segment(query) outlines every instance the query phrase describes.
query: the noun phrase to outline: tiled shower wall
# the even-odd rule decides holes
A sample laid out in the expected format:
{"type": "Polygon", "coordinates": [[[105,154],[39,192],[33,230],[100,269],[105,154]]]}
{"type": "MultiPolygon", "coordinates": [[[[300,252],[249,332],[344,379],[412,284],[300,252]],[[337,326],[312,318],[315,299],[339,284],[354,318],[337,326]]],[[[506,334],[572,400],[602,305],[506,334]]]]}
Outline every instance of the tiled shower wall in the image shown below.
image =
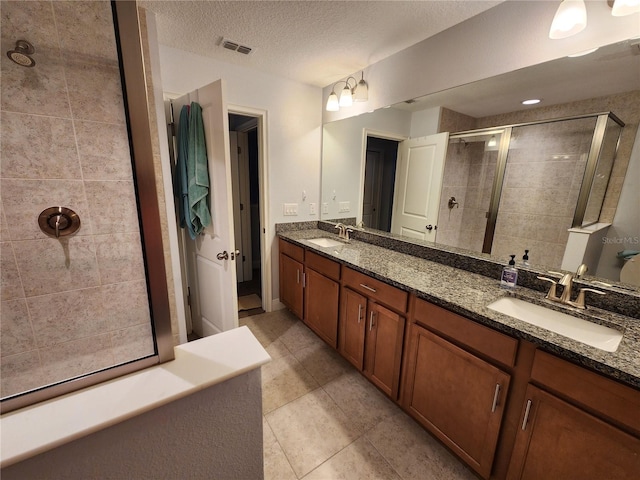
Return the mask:
{"type": "Polygon", "coordinates": [[[595,127],[596,117],[519,127],[515,127],[512,131],[505,175],[491,253],[506,262],[511,254],[515,254],[517,262],[521,260],[524,250],[529,249],[530,262],[554,268],[560,268],[573,218],[595,127]]]}
{"type": "Polygon", "coordinates": [[[1,290],[1,386],[3,397],[154,353],[143,263],[118,64],[109,2],[2,2],[1,109],[1,209],[0,216],[1,290]],[[78,212],[83,225],[77,234],[64,240],[50,238],[38,229],[37,215],[48,206],[66,206],[78,212]],[[12,63],[5,54],[19,38],[30,41],[35,47],[36,66],[30,69],[12,63]]]}

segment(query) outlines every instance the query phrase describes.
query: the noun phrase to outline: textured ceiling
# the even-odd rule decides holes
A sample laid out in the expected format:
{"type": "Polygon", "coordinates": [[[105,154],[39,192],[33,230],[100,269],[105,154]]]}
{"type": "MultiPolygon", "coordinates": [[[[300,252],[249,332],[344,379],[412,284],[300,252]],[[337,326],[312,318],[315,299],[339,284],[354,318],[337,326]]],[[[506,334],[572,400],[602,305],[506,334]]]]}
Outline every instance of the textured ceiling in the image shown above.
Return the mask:
{"type": "Polygon", "coordinates": [[[502,2],[480,0],[410,1],[174,1],[143,0],[138,3],[156,14],[159,42],[164,45],[296,80],[300,82],[323,87],[480,13],[502,2]],[[248,56],[224,49],[220,44],[222,37],[253,49],[248,56]]]}

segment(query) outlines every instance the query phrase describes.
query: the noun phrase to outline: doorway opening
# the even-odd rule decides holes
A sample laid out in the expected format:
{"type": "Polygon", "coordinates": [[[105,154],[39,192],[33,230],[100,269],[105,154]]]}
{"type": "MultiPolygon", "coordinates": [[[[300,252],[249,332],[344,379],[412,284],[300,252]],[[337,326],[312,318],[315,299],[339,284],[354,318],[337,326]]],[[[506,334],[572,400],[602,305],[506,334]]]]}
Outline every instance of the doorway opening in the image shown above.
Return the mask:
{"type": "Polygon", "coordinates": [[[399,141],[391,139],[376,137],[368,135],[366,145],[363,203],[362,220],[365,226],[383,231],[390,232],[393,208],[394,190],[399,141]]]}
{"type": "Polygon", "coordinates": [[[262,271],[260,223],[260,198],[258,118],[236,113],[229,113],[229,133],[230,143],[235,245],[240,252],[236,265],[238,308],[238,318],[264,313],[262,278],[262,271]]]}

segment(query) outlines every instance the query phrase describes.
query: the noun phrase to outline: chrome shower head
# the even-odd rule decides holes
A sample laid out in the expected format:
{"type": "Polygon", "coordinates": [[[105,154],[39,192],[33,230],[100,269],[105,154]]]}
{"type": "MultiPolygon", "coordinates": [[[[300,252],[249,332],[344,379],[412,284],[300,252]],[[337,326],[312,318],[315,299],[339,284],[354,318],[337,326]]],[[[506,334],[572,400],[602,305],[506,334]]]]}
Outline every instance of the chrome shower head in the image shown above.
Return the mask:
{"type": "Polygon", "coordinates": [[[14,49],[7,51],[7,57],[17,64],[22,66],[29,67],[33,67],[36,63],[34,59],[30,55],[34,53],[35,49],[32,44],[25,40],[18,40],[14,49]]]}

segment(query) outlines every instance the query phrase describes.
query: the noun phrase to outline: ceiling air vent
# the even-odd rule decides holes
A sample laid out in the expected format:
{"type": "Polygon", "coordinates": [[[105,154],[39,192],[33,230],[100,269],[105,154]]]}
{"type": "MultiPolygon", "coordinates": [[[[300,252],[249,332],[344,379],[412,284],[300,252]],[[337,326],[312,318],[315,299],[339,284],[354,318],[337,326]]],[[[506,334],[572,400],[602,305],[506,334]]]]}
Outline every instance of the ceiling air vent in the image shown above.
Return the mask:
{"type": "Polygon", "coordinates": [[[251,47],[244,46],[232,41],[226,39],[222,39],[221,45],[226,49],[228,49],[234,51],[244,54],[248,54],[252,51],[251,47]]]}

